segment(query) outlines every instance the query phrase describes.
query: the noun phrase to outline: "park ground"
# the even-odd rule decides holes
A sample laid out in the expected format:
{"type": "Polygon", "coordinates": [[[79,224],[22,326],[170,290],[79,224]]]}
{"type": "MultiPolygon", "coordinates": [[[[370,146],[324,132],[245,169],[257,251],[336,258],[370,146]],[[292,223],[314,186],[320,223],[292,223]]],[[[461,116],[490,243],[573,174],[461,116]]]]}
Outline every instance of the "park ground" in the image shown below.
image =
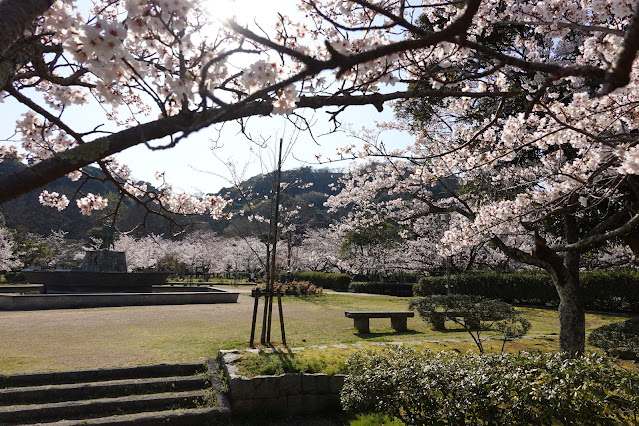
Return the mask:
{"type": "MultiPolygon", "coordinates": [[[[33,311],[0,311],[0,374],[27,372],[197,361],[215,357],[219,349],[244,348],[248,346],[254,300],[244,291],[236,304],[155,306],[33,311]]],[[[419,317],[408,318],[408,332],[397,332],[391,329],[389,319],[371,319],[371,334],[358,335],[352,320],[344,317],[344,310],[406,310],[411,299],[387,296],[329,293],[319,297],[286,297],[283,304],[288,347],[303,347],[317,345],[346,344],[364,345],[382,342],[421,342],[422,346],[438,350],[476,350],[467,333],[453,327],[444,333],[435,331],[419,317]]],[[[506,351],[529,350],[556,350],[558,346],[558,322],[556,309],[520,307],[520,311],[533,324],[528,338],[506,344],[506,351]]],[[[588,331],[603,325],[624,320],[626,316],[601,313],[587,313],[586,326],[588,331]]],[[[273,340],[280,341],[279,324],[274,315],[273,340]]],[[[489,351],[499,351],[502,343],[495,340],[489,345],[489,351]]]]}

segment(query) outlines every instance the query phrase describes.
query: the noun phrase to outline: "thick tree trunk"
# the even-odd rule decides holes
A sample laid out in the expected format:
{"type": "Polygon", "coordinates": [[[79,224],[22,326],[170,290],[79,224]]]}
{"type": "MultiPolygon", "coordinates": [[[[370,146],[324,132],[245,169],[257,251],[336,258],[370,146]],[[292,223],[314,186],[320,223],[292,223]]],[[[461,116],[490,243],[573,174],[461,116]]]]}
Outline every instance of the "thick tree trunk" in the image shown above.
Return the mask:
{"type": "Polygon", "coordinates": [[[581,295],[581,288],[579,278],[579,253],[567,253],[564,258],[563,266],[555,264],[551,273],[556,288],[560,299],[559,309],[558,309],[560,328],[560,351],[568,353],[572,355],[579,355],[583,353],[585,349],[585,314],[584,307],[581,295]]]}
{"type": "Polygon", "coordinates": [[[559,309],[560,335],[560,351],[572,354],[582,354],[585,349],[585,313],[583,304],[580,293],[579,283],[572,279],[566,282],[557,282],[555,283],[560,299],[559,309]]]}
{"type": "MultiPolygon", "coordinates": [[[[585,313],[581,293],[579,274],[580,253],[576,251],[566,251],[562,256],[549,249],[544,238],[535,231],[535,246],[532,254],[535,259],[542,262],[535,264],[545,269],[550,273],[560,299],[559,309],[558,309],[560,328],[560,351],[568,353],[572,356],[577,356],[585,352],[585,313]]],[[[578,240],[577,223],[575,217],[571,215],[564,215],[564,222],[565,237],[568,243],[573,243],[578,240]]]]}

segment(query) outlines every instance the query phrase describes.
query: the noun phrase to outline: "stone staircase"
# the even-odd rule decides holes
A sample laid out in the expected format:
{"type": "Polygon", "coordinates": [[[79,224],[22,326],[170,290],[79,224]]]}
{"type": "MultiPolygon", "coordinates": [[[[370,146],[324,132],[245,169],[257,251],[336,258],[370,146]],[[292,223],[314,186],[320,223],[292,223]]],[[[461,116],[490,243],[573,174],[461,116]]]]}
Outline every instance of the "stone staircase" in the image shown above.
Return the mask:
{"type": "Polygon", "coordinates": [[[227,424],[230,414],[229,403],[221,391],[216,362],[212,360],[207,364],[166,364],[136,367],[9,375],[0,377],[0,425],[54,425],[58,426],[85,425],[203,425],[227,424]]]}

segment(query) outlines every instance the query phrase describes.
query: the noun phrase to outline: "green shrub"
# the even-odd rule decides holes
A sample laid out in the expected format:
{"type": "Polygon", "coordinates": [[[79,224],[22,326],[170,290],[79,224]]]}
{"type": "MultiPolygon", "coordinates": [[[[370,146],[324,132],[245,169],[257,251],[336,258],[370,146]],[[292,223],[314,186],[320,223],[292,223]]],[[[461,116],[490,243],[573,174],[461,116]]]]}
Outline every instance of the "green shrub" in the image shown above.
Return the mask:
{"type": "Polygon", "coordinates": [[[405,423],[396,418],[391,418],[387,415],[379,413],[370,413],[368,414],[359,414],[354,420],[350,421],[349,426],[404,426],[405,423]]]}
{"type": "Polygon", "coordinates": [[[405,297],[413,297],[413,288],[414,284],[396,283],[363,282],[354,282],[349,285],[349,291],[360,293],[380,294],[405,297]]]}
{"type": "Polygon", "coordinates": [[[418,353],[408,348],[386,348],[383,352],[358,352],[347,361],[347,375],[341,395],[343,408],[352,413],[383,413],[391,417],[396,417],[409,424],[610,424],[634,424],[639,414],[639,375],[618,369],[611,359],[592,354],[573,359],[557,353],[524,353],[486,356],[470,353],[459,355],[452,353],[426,351],[418,353]]]}
{"type": "Polygon", "coordinates": [[[637,361],[639,360],[639,318],[634,318],[626,321],[607,325],[598,328],[592,331],[588,339],[590,344],[605,351],[607,355],[637,361]]]}
{"type": "Polygon", "coordinates": [[[4,274],[4,279],[5,277],[6,282],[12,283],[19,282],[26,282],[26,278],[24,274],[20,271],[9,271],[4,274]]]}
{"type": "Polygon", "coordinates": [[[581,274],[581,282],[583,290],[583,300],[587,308],[601,310],[611,310],[629,312],[639,312],[639,270],[614,270],[612,271],[590,271],[581,274]]]}
{"type": "Polygon", "coordinates": [[[408,308],[417,311],[422,319],[438,328],[443,326],[446,319],[450,320],[463,327],[470,335],[481,353],[484,354],[483,341],[487,338],[482,336],[482,332],[490,330],[500,332],[502,336],[502,354],[506,342],[525,336],[531,327],[530,322],[518,313],[512,305],[498,299],[489,299],[479,296],[453,294],[451,295],[434,295],[411,301],[408,308]]]}
{"type": "MultiPolygon", "coordinates": [[[[318,296],[323,294],[323,289],[314,285],[307,281],[291,281],[293,282],[279,283],[275,283],[275,292],[281,292],[285,295],[302,296],[318,296]]],[[[259,287],[263,292],[265,289],[265,285],[260,285],[259,287]]]]}
{"type": "Polygon", "coordinates": [[[285,273],[280,276],[280,281],[281,283],[296,281],[307,281],[318,287],[326,289],[343,290],[347,290],[351,281],[350,276],[346,274],[330,273],[303,271],[304,272],[285,273]]]}
{"type": "MultiPolygon", "coordinates": [[[[525,271],[526,272],[504,273],[486,272],[455,275],[450,277],[451,292],[459,294],[476,295],[494,299],[500,299],[509,303],[557,306],[559,302],[557,292],[548,274],[539,272],[525,271]]],[[[635,270],[618,270],[614,271],[600,271],[584,272],[580,274],[583,301],[587,309],[598,310],[609,310],[631,312],[639,311],[639,272],[635,270]]],[[[423,277],[415,287],[414,291],[416,296],[425,296],[437,294],[446,294],[447,277],[423,277]]]]}

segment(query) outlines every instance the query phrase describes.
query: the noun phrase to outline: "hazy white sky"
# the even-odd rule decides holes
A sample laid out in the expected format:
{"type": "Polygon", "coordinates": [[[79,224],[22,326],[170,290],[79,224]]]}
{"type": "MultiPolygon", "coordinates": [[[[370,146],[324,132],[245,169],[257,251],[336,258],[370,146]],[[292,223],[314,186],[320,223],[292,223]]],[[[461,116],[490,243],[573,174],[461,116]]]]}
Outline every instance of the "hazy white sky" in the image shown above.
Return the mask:
{"type": "MultiPolygon", "coordinates": [[[[239,131],[237,123],[227,123],[219,133],[220,127],[204,129],[191,135],[170,150],[150,152],[145,146],[138,146],[125,151],[116,157],[130,166],[136,179],[154,182],[155,171],[164,171],[168,181],[188,192],[215,192],[228,185],[230,176],[227,169],[219,159],[234,161],[241,170],[246,164],[246,179],[264,171],[251,151],[251,144],[239,131]],[[212,152],[211,139],[217,139],[221,147],[212,152]]],[[[278,11],[295,14],[295,2],[291,0],[210,0],[213,12],[220,18],[228,18],[235,14],[239,21],[252,20],[250,16],[258,16],[261,22],[274,22],[278,11]]],[[[348,138],[343,130],[317,138],[318,145],[307,132],[299,134],[291,155],[284,164],[285,169],[316,164],[315,155],[322,154],[324,158],[335,158],[335,148],[357,142],[348,138]]],[[[270,138],[272,147],[281,136],[288,140],[294,135],[293,126],[282,117],[256,117],[250,119],[248,129],[255,138],[270,138]]],[[[393,119],[392,108],[386,107],[381,114],[372,106],[357,106],[347,110],[339,116],[345,127],[350,125],[355,129],[374,126],[376,121],[389,121],[393,119]]],[[[86,132],[103,122],[104,113],[98,105],[91,105],[65,112],[65,120],[78,131],[86,132]]],[[[27,111],[21,105],[9,101],[0,104],[0,139],[8,139],[13,133],[15,120],[20,118],[20,111],[27,111]]],[[[302,111],[306,118],[317,122],[313,130],[316,136],[326,134],[331,129],[326,111],[302,111]]],[[[385,132],[383,139],[388,147],[404,146],[410,142],[410,136],[396,132],[385,132]]],[[[336,162],[321,167],[342,168],[347,166],[348,162],[336,162]]]]}

